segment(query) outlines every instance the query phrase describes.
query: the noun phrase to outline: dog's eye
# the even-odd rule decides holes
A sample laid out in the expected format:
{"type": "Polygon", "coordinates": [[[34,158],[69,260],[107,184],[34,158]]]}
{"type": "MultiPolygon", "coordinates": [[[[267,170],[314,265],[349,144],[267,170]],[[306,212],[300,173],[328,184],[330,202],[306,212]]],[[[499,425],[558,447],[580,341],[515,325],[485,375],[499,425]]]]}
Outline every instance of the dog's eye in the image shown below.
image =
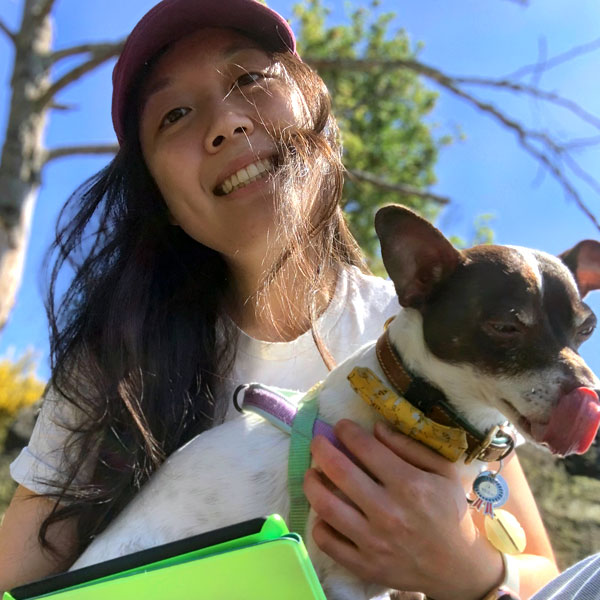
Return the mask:
{"type": "Polygon", "coordinates": [[[485,330],[490,334],[497,336],[508,337],[512,337],[521,334],[521,328],[517,324],[509,322],[499,321],[488,321],[485,325],[485,330]]]}
{"type": "Polygon", "coordinates": [[[579,337],[586,338],[590,336],[591,336],[595,329],[595,325],[585,325],[585,326],[581,328],[578,332],[579,337]]]}

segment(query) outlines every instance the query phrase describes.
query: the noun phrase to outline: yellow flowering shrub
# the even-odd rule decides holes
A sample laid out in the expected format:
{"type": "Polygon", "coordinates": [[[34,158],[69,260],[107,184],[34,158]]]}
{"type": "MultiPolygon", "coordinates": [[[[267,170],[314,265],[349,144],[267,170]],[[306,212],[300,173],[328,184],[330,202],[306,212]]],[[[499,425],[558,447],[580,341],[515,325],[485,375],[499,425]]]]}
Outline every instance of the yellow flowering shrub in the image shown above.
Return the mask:
{"type": "Polygon", "coordinates": [[[0,360],[0,419],[4,420],[15,416],[19,410],[32,404],[40,398],[45,386],[35,375],[35,365],[31,353],[26,353],[16,361],[5,358],[0,360]]]}

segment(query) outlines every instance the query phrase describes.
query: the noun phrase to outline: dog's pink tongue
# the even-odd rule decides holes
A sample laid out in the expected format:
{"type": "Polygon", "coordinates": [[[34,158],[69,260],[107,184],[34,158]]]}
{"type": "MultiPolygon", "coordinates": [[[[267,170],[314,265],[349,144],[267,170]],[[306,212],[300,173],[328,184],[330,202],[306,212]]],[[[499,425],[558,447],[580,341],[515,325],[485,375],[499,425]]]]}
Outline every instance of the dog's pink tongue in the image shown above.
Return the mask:
{"type": "Polygon", "coordinates": [[[594,440],[600,425],[600,403],[597,395],[593,390],[581,387],[561,397],[558,404],[552,412],[549,423],[544,426],[532,425],[532,435],[538,441],[546,444],[553,453],[565,456],[572,453],[581,454],[586,452],[594,440]]]}

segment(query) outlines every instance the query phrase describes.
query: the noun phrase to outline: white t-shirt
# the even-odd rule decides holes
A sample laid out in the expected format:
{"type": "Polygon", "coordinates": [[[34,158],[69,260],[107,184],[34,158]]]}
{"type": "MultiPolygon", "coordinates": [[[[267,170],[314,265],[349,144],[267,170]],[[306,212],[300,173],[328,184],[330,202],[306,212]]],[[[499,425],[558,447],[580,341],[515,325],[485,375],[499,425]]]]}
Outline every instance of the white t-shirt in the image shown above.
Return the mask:
{"type": "MultiPolygon", "coordinates": [[[[366,275],[353,267],[341,271],[332,300],[317,322],[317,329],[335,360],[339,363],[368,341],[374,340],[381,334],[385,321],[398,312],[399,306],[393,284],[381,278],[366,275]]],[[[232,394],[236,387],[243,383],[257,382],[305,392],[327,375],[327,369],[316,347],[310,330],[291,342],[263,342],[240,332],[236,362],[223,390],[229,406],[226,419],[234,418],[237,414],[231,402],[232,394]]],[[[60,399],[59,395],[51,391],[47,395],[29,443],[10,466],[11,476],[16,482],[37,493],[52,491],[43,481],[56,480],[60,475],[64,444],[69,431],[65,425],[74,420],[72,404],[60,399]]]]}

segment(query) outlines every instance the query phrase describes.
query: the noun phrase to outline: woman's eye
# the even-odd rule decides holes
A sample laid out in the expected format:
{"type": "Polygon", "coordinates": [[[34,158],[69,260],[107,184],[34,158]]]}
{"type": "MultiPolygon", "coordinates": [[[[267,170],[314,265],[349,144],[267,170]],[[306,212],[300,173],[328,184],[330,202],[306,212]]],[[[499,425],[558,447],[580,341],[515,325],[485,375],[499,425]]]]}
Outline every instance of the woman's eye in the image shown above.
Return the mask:
{"type": "Polygon", "coordinates": [[[235,85],[240,86],[245,86],[250,85],[259,81],[265,78],[266,76],[265,74],[258,72],[246,72],[236,79],[235,85]]]}
{"type": "Polygon", "coordinates": [[[176,122],[181,118],[188,114],[191,109],[186,107],[177,107],[177,108],[170,110],[163,118],[160,124],[160,129],[165,127],[176,122]]]}

